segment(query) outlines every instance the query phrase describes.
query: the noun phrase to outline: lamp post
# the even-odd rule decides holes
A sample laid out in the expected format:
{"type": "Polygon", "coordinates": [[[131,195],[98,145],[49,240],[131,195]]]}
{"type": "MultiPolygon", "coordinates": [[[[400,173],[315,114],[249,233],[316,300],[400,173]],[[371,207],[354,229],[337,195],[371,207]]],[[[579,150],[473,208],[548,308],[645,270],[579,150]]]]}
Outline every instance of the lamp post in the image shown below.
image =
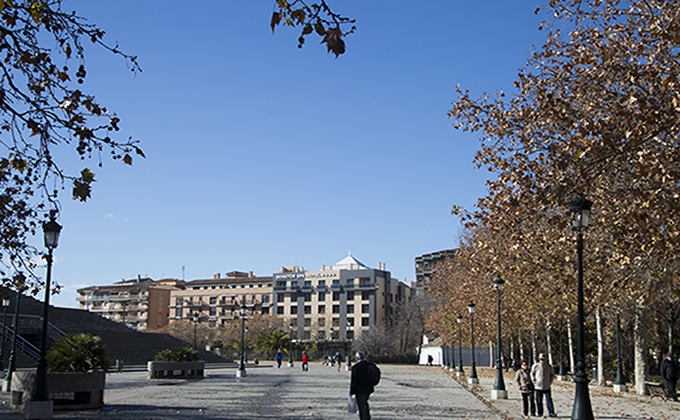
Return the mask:
{"type": "Polygon", "coordinates": [[[479,382],[476,370],[475,350],[474,337],[474,312],[475,304],[471,300],[467,307],[470,315],[471,329],[471,349],[472,353],[471,358],[471,372],[467,382],[470,384],[478,384],[479,382]]]}
{"type": "Polygon", "coordinates": [[[53,260],[53,250],[58,247],[59,237],[62,226],[58,224],[52,215],[49,221],[43,224],[44,242],[48,252],[45,258],[47,263],[47,269],[45,285],[45,294],[43,310],[41,338],[40,357],[36,369],[36,383],[31,397],[30,404],[26,405],[26,418],[42,418],[51,417],[53,406],[49,398],[47,382],[47,362],[46,357],[47,351],[48,329],[49,300],[51,292],[51,275],[53,260]]]}
{"type": "Polygon", "coordinates": [[[347,358],[347,362],[346,369],[347,371],[351,371],[352,363],[351,364],[352,356],[352,346],[351,341],[352,340],[348,339],[347,358]]]}
{"type": "Polygon", "coordinates": [[[247,351],[249,350],[249,335],[248,337],[249,329],[247,325],[245,328],[245,339],[246,343],[248,343],[245,347],[244,356],[244,361],[246,365],[247,363],[247,351]]]}
{"type": "Polygon", "coordinates": [[[494,387],[491,394],[491,399],[507,399],[507,390],[506,392],[502,368],[503,370],[502,361],[501,314],[501,301],[502,287],[505,282],[500,275],[497,275],[492,282],[497,294],[497,349],[496,370],[496,374],[494,382],[494,387]]]}
{"type": "Polygon", "coordinates": [[[4,295],[1,302],[3,307],[2,330],[2,337],[0,345],[0,370],[4,370],[3,355],[4,357],[3,350],[5,342],[6,330],[7,330],[6,321],[7,310],[10,304],[10,299],[8,295],[4,295]]]}
{"type": "Polygon", "coordinates": [[[621,333],[620,316],[617,312],[616,322],[617,346],[617,360],[616,377],[616,381],[613,387],[614,392],[620,393],[627,392],[627,386],[625,382],[625,378],[623,370],[623,366],[621,354],[621,333]]]}
{"type": "Polygon", "coordinates": [[[578,269],[577,280],[578,321],[577,328],[577,357],[576,372],[574,377],[575,387],[575,398],[572,413],[572,419],[577,420],[589,420],[594,419],[588,388],[588,378],[586,373],[585,356],[584,308],[583,263],[583,231],[589,226],[590,212],[593,203],[580,194],[576,194],[569,204],[569,208],[574,216],[572,229],[577,231],[577,265],[578,269]]]}
{"type": "Polygon", "coordinates": [[[462,338],[461,327],[463,319],[463,315],[459,314],[456,319],[458,326],[459,349],[459,358],[458,369],[456,375],[457,377],[461,377],[465,376],[465,373],[463,368],[462,355],[462,338]]]}
{"type": "Polygon", "coordinates": [[[245,366],[245,325],[246,309],[245,300],[242,300],[240,308],[241,326],[241,350],[239,367],[236,373],[236,377],[246,377],[247,372],[245,366]]]}
{"type": "Polygon", "coordinates": [[[198,312],[194,312],[192,315],[192,319],[194,324],[194,328],[193,345],[194,350],[197,350],[197,325],[200,320],[200,317],[198,312]]]}
{"type": "Polygon", "coordinates": [[[293,333],[293,325],[292,322],[289,326],[289,350],[288,367],[294,367],[293,357],[292,353],[293,333]]]}

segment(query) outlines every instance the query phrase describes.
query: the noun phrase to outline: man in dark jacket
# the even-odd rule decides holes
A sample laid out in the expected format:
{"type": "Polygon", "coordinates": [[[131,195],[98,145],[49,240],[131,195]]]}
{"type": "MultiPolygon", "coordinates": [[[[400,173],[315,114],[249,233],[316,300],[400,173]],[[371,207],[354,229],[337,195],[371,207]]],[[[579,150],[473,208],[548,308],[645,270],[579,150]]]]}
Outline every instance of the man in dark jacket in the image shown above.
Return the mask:
{"type": "Polygon", "coordinates": [[[371,363],[365,360],[365,353],[360,351],[356,352],[356,362],[351,369],[350,395],[356,395],[358,411],[360,416],[360,420],[370,420],[370,411],[368,401],[370,394],[374,392],[374,388],[369,370],[371,363]]]}
{"type": "Polygon", "coordinates": [[[677,401],[678,401],[676,390],[676,383],[678,379],[678,366],[671,353],[670,352],[662,362],[660,369],[662,377],[667,381],[668,387],[668,391],[669,397],[677,401]]]}

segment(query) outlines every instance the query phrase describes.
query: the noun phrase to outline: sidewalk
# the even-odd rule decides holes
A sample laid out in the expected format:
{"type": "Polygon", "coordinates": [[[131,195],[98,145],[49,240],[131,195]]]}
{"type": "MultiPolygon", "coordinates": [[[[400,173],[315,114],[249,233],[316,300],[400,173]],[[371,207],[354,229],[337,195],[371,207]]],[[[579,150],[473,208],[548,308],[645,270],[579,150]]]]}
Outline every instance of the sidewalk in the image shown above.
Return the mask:
{"type": "MultiPolygon", "coordinates": [[[[602,387],[591,384],[589,390],[594,417],[598,419],[642,419],[667,420],[680,419],[680,403],[674,402],[665,402],[658,398],[652,399],[648,396],[639,396],[629,386],[629,392],[622,394],[614,393],[612,387],[602,387]]],[[[515,372],[504,372],[505,387],[508,392],[508,400],[491,400],[491,393],[495,376],[495,368],[477,368],[478,377],[480,382],[478,385],[468,385],[467,378],[456,378],[455,373],[442,369],[463,386],[475,394],[478,398],[496,409],[498,413],[506,419],[523,419],[522,404],[522,399],[514,379],[515,372]]],[[[551,389],[556,412],[558,418],[571,418],[575,392],[575,387],[572,381],[555,381],[551,389]]],[[[466,374],[469,374],[469,368],[465,368],[466,374]]]]}
{"type": "MultiPolygon", "coordinates": [[[[246,378],[236,378],[234,368],[207,369],[205,379],[196,381],[176,380],[147,380],[147,372],[111,373],[107,375],[104,409],[98,411],[56,412],[55,419],[151,419],[155,420],[186,419],[355,419],[359,416],[346,413],[346,401],[349,385],[349,375],[344,366],[340,371],[314,363],[308,372],[301,372],[299,363],[294,367],[248,366],[246,378]]],[[[480,384],[471,386],[467,384],[467,378],[456,379],[455,373],[438,367],[381,365],[382,379],[370,401],[373,420],[402,419],[522,419],[521,399],[514,382],[514,373],[508,372],[504,376],[509,396],[507,400],[489,400],[496,370],[489,368],[477,368],[480,384]]],[[[616,394],[609,388],[590,386],[590,393],[595,419],[680,419],[680,403],[668,402],[632,393],[616,394]]],[[[558,418],[570,418],[574,395],[573,382],[556,382],[553,386],[553,396],[558,418]]],[[[22,414],[10,413],[8,409],[9,394],[0,394],[0,419],[22,419],[22,414]]]]}

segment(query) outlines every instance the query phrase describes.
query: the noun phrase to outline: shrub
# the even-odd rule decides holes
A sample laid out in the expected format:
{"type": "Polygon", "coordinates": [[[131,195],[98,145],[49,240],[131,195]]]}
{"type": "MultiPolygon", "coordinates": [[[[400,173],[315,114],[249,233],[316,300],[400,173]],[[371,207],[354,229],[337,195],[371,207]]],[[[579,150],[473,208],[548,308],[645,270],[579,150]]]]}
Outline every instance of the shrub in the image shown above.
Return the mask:
{"type": "Polygon", "coordinates": [[[179,347],[166,349],[156,354],[155,359],[157,361],[167,361],[176,362],[191,361],[195,361],[199,359],[197,351],[188,346],[186,347],[179,347]]]}
{"type": "Polygon", "coordinates": [[[86,372],[99,370],[108,371],[109,363],[105,347],[100,337],[85,333],[75,333],[62,338],[53,343],[46,356],[48,363],[48,369],[52,372],[86,372]]]}

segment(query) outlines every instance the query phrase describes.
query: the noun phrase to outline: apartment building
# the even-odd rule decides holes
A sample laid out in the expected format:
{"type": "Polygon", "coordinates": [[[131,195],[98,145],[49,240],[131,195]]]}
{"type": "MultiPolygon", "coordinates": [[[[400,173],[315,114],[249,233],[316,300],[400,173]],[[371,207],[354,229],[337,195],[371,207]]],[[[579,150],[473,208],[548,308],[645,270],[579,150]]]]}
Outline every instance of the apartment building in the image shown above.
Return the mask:
{"type": "Polygon", "coordinates": [[[123,280],[110,285],[85,287],[77,290],[79,294],[77,300],[81,309],[96,313],[103,317],[126,325],[131,328],[142,331],[152,328],[157,328],[168,325],[168,310],[171,292],[182,288],[184,282],[176,279],[167,279],[155,281],[149,278],[139,276],[135,279],[123,280]]]}
{"type": "Polygon", "coordinates": [[[379,263],[377,269],[370,268],[350,255],[331,266],[324,266],[319,270],[306,271],[300,267],[285,267],[273,275],[273,314],[288,320],[293,327],[295,338],[301,340],[352,340],[373,329],[392,325],[399,303],[408,300],[412,293],[412,287],[393,278],[383,263],[379,263]]]}
{"type": "Polygon", "coordinates": [[[449,250],[443,250],[422,255],[415,258],[416,290],[419,292],[426,289],[429,282],[433,277],[436,271],[437,265],[444,261],[454,258],[457,250],[453,249],[449,250]]]}
{"type": "Polygon", "coordinates": [[[238,318],[241,304],[245,302],[247,315],[260,314],[271,314],[272,276],[254,276],[252,271],[247,273],[236,271],[228,272],[223,278],[218,272],[212,279],[200,279],[186,282],[184,289],[174,290],[170,298],[170,322],[182,319],[192,319],[193,315],[197,314],[203,319],[207,319],[208,325],[213,327],[226,324],[230,320],[238,318]]]}

